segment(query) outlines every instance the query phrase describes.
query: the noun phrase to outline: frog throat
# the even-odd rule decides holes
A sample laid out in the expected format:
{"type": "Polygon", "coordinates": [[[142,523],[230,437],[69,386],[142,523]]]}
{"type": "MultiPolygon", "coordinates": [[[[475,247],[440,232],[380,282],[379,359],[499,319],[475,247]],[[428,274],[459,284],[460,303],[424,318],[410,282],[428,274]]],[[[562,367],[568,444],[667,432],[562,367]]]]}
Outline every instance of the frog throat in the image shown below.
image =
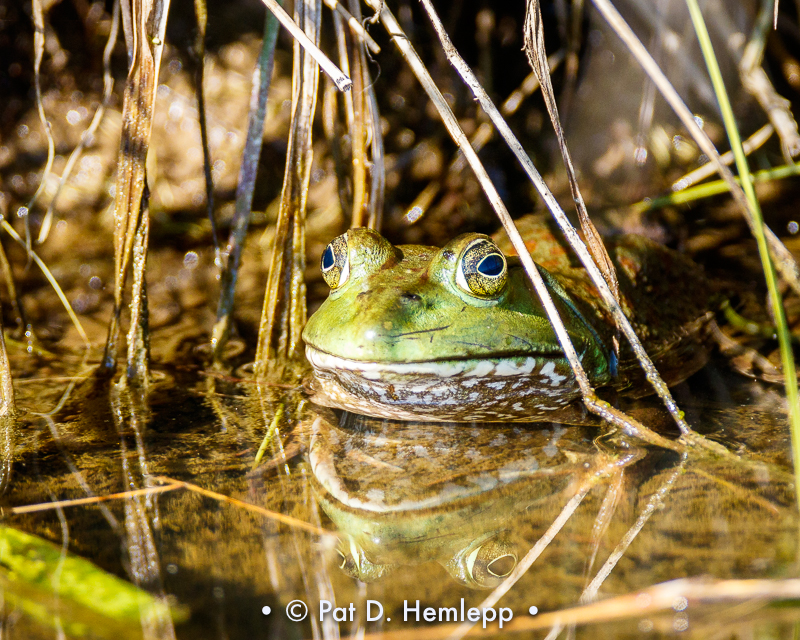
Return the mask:
{"type": "Polygon", "coordinates": [[[575,379],[565,358],[552,355],[417,362],[383,363],[358,361],[332,355],[307,346],[306,355],[315,372],[313,391],[324,399],[327,405],[359,413],[401,420],[470,421],[526,420],[555,418],[554,413],[568,405],[580,395],[575,379]]]}

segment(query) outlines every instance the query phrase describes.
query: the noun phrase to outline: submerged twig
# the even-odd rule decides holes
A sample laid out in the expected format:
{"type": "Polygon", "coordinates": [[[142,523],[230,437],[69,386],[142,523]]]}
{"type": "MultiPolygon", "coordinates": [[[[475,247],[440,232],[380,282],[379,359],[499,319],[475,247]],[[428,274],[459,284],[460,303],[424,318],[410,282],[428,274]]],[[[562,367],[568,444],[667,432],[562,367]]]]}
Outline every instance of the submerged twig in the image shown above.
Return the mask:
{"type": "Polygon", "coordinates": [[[53,502],[40,503],[9,508],[8,512],[15,515],[45,511],[53,509],[89,505],[115,500],[160,493],[164,493],[186,488],[182,483],[173,483],[171,484],[163,485],[111,494],[94,496],[85,498],[69,499],[53,502]]]}
{"type": "Polygon", "coordinates": [[[192,483],[175,479],[165,476],[153,476],[153,480],[170,486],[175,485],[182,487],[190,491],[217,501],[227,503],[261,515],[296,529],[300,529],[321,536],[335,536],[333,532],[315,526],[293,517],[277,512],[213,491],[201,487],[192,483]]]}

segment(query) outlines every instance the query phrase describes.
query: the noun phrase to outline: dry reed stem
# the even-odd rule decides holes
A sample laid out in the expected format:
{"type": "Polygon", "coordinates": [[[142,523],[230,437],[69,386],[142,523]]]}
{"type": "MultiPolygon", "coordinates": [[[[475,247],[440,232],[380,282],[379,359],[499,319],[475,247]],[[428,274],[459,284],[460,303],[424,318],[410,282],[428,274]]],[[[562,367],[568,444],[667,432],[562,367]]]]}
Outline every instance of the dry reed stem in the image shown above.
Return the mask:
{"type": "Polygon", "coordinates": [[[500,196],[452,111],[404,32],[388,8],[376,0],[366,0],[373,9],[380,11],[380,20],[434,104],[448,131],[468,161],[488,200],[503,224],[530,278],[573,371],[584,398],[594,397],[594,392],[547,289],[541,275],[526,249],[523,240],[516,229],[508,211],[500,196]]]}
{"type": "MultiPolygon", "coordinates": [[[[133,0],[131,7],[123,3],[129,58],[129,72],[124,91],[122,124],[114,207],[115,286],[114,291],[114,308],[109,327],[101,371],[110,375],[116,368],[123,295],[139,229],[142,224],[142,201],[146,185],[145,163],[149,147],[157,82],[163,48],[163,42],[170,0],[133,0]]],[[[142,318],[147,314],[143,312],[143,299],[132,298],[130,303],[132,312],[142,318]]],[[[138,371],[133,378],[146,379],[146,372],[138,371]]]]}
{"type": "Polygon", "coordinates": [[[315,59],[324,72],[328,75],[340,91],[348,91],[352,86],[352,82],[318,47],[286,12],[276,0],[261,0],[278,20],[290,33],[294,39],[311,57],[315,59]]]}
{"type": "MultiPolygon", "coordinates": [[[[319,64],[296,39],[294,43],[292,117],[281,199],[259,332],[255,366],[257,380],[264,381],[269,373],[281,375],[295,375],[285,367],[301,355],[301,333],[306,321],[305,248],[305,225],[308,190],[313,156],[312,141],[312,130],[318,90],[319,64]]],[[[299,2],[295,4],[295,13],[310,38],[318,41],[321,1],[310,6],[299,2]]]]}
{"type": "Polygon", "coordinates": [[[356,18],[336,0],[324,0],[324,4],[330,9],[337,12],[347,24],[353,34],[368,47],[373,54],[379,54],[381,50],[380,47],[364,28],[356,18]]]}
{"type": "Polygon", "coordinates": [[[114,85],[114,80],[111,70],[111,56],[115,47],[119,31],[120,15],[120,0],[115,0],[112,11],[110,32],[103,53],[103,94],[101,102],[97,108],[89,125],[82,133],[79,143],[71,153],[63,170],[55,193],[49,204],[41,225],[37,240],[40,244],[46,240],[52,225],[56,204],[63,189],[67,183],[74,167],[86,147],[94,141],[94,134],[102,121],[111,99],[114,85]]]}
{"type": "Polygon", "coordinates": [[[288,526],[320,536],[331,536],[335,537],[335,533],[313,525],[293,517],[247,502],[206,489],[192,483],[178,480],[164,476],[153,476],[153,480],[170,485],[177,485],[194,493],[247,510],[288,526]]]}
{"type": "Polygon", "coordinates": [[[20,211],[23,215],[25,226],[25,247],[29,252],[31,248],[30,221],[29,214],[45,188],[48,177],[51,171],[55,155],[55,146],[50,124],[44,110],[41,87],[41,65],[43,57],[45,41],[45,30],[42,0],[32,0],[32,10],[34,26],[34,83],[38,115],[44,131],[48,146],[48,152],[45,167],[37,189],[27,206],[20,211]]]}
{"type": "Polygon", "coordinates": [[[252,79],[248,125],[237,185],[233,218],[225,253],[227,257],[223,262],[220,277],[220,289],[215,322],[212,332],[211,341],[214,362],[219,366],[226,345],[230,337],[236,285],[242,253],[251,216],[252,203],[263,140],[263,133],[267,102],[274,65],[274,53],[278,31],[278,22],[271,13],[266,13],[261,49],[252,79]]]}
{"type": "Polygon", "coordinates": [[[800,135],[797,124],[792,113],[790,101],[778,94],[762,65],[764,49],[768,33],[771,28],[772,4],[777,15],[777,0],[763,2],[750,39],[742,53],[739,65],[739,72],[744,89],[756,98],[778,134],[786,161],[790,163],[794,157],[800,154],[800,135]]]}
{"type": "MultiPolygon", "coordinates": [[[[661,378],[603,276],[558,203],[509,127],[477,79],[455,49],[428,1],[423,0],[448,58],[477,98],[536,187],[590,276],[593,283],[600,293],[604,303],[627,338],[649,381],[663,401],[684,436],[692,433],[668,388],[661,378]]],[[[485,171],[444,100],[436,103],[450,132],[470,163],[504,227],[539,295],[548,317],[576,377],[586,406],[592,412],[621,426],[630,432],[634,429],[641,431],[643,427],[596,397],[563,325],[520,235],[487,175],[482,179],[485,171]]],[[[442,98],[432,81],[433,87],[425,89],[433,99],[434,92],[442,98]]],[[[395,39],[399,47],[410,47],[405,40],[395,39]]],[[[392,16],[385,8],[380,15],[392,16]]],[[[399,33],[399,25],[390,29],[399,33]]]]}
{"type": "MultiPolygon", "coordinates": [[[[690,110],[642,43],[609,0],[593,0],[595,6],[628,48],[645,72],[651,79],[702,151],[714,164],[718,173],[726,183],[735,201],[742,211],[752,232],[755,228],[748,202],[743,190],[728,167],[722,162],[720,154],[706,133],[699,126],[690,110]]],[[[800,295],[800,271],[794,258],[779,239],[768,227],[764,225],[764,231],[774,262],[784,280],[800,295]]]]}
{"type": "MultiPolygon", "coordinates": [[[[544,42],[545,36],[539,0],[528,0],[525,23],[525,50],[531,66],[538,77],[544,99],[558,142],[563,164],[566,170],[571,192],[588,247],[615,300],[619,305],[619,286],[615,267],[604,245],[599,233],[589,217],[581,191],[559,115],[547,60],[544,42]]],[[[441,25],[435,28],[451,61],[457,57],[459,61],[455,65],[460,71],[462,67],[468,68],[456,51],[436,15],[435,20],[441,25]]],[[[481,88],[480,102],[491,102],[486,92],[481,88]]],[[[614,354],[618,357],[619,348],[618,339],[614,337],[614,354]]],[[[472,79],[462,74],[466,83],[470,86],[472,79]]],[[[503,118],[498,111],[495,117],[503,118]]],[[[618,331],[619,322],[616,318],[618,331]]]]}
{"type": "Polygon", "coordinates": [[[177,483],[158,486],[111,494],[77,499],[70,499],[53,502],[40,503],[9,508],[7,512],[14,515],[45,511],[58,508],[64,508],[89,505],[93,504],[138,496],[169,492],[179,489],[185,489],[184,485],[177,483]]]}
{"type": "MultiPolygon", "coordinates": [[[[674,192],[681,191],[716,174],[717,172],[716,165],[709,161],[700,167],[685,175],[673,183],[670,189],[674,192]]],[[[748,139],[743,142],[743,148],[746,155],[750,154],[761,147],[771,137],[775,130],[773,126],[768,123],[752,134],[748,139]]],[[[732,149],[720,156],[721,161],[726,165],[730,166],[734,161],[734,155],[732,149]]]]}
{"type": "MultiPolygon", "coordinates": [[[[49,269],[37,254],[31,250],[29,256],[40,269],[53,288],[60,300],[77,331],[87,347],[91,346],[89,339],[72,307],[62,289],[49,269]]],[[[25,247],[25,242],[17,233],[6,220],[0,220],[0,226],[17,242],[25,247]]]]}

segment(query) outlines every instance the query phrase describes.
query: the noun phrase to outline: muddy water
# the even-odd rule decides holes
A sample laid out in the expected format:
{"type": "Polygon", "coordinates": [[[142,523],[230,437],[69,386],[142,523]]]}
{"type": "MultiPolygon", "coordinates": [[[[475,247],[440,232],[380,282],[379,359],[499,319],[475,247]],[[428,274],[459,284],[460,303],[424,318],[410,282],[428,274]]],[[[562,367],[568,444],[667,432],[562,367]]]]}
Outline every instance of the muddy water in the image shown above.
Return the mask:
{"type": "MultiPolygon", "coordinates": [[[[737,455],[729,459],[653,449],[615,432],[551,424],[503,425],[398,423],[330,412],[306,403],[300,391],[257,386],[242,378],[204,372],[198,350],[184,343],[182,365],[158,367],[149,396],[87,378],[66,382],[82,364],[73,358],[39,359],[46,379],[19,381],[20,403],[26,410],[16,435],[12,479],[3,499],[6,524],[48,539],[161,597],[183,613],[183,622],[148,621],[124,632],[131,637],[225,638],[305,638],[398,633],[394,637],[446,637],[455,630],[440,616],[463,619],[535,548],[542,553],[493,609],[526,637],[544,637],[550,628],[524,631],[551,611],[575,606],[601,570],[608,574],[597,586],[597,599],[637,593],[659,583],[681,578],[730,579],[774,579],[795,577],[798,523],[782,394],[775,388],[737,376],[720,357],[675,391],[693,426],[737,455]],[[186,482],[218,495],[191,488],[9,516],[7,508],[161,486],[160,476],[186,482]],[[299,599],[312,611],[302,622],[291,622],[285,608],[299,599]],[[280,415],[258,466],[253,463],[277,411],[280,415]],[[320,623],[319,613],[328,603],[331,610],[320,623]]],[[[744,595],[732,601],[716,602],[712,583],[703,595],[675,599],[661,610],[642,605],[618,619],[578,626],[576,637],[656,637],[676,633],[701,638],[714,630],[744,637],[791,637],[800,609],[744,595]]],[[[3,620],[10,637],[52,637],[59,627],[57,607],[32,615],[8,586],[3,620]]],[[[664,434],[676,435],[656,402],[644,400],[635,411],[664,434]]],[[[113,623],[93,622],[93,637],[120,636],[113,623]]]]}

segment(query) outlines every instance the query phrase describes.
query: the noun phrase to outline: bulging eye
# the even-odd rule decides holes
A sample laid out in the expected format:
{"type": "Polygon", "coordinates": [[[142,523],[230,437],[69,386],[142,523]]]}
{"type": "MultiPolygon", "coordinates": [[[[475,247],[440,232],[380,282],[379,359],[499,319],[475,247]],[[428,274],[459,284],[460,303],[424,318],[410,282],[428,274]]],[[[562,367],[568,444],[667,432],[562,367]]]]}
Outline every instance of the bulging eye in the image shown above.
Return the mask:
{"type": "Polygon", "coordinates": [[[516,554],[511,551],[505,540],[489,540],[472,551],[466,558],[466,567],[470,579],[475,586],[490,588],[496,586],[500,581],[511,573],[516,566],[517,562],[516,554]]]}
{"type": "Polygon", "coordinates": [[[505,257],[496,245],[488,239],[480,238],[468,244],[459,258],[456,276],[456,282],[460,288],[471,295],[488,298],[495,297],[504,289],[507,279],[507,266],[505,257]]]}
{"type": "Polygon", "coordinates": [[[345,284],[349,278],[350,270],[348,255],[348,245],[346,235],[340,235],[328,244],[322,255],[321,262],[321,271],[324,279],[330,288],[334,290],[345,284]]]}

